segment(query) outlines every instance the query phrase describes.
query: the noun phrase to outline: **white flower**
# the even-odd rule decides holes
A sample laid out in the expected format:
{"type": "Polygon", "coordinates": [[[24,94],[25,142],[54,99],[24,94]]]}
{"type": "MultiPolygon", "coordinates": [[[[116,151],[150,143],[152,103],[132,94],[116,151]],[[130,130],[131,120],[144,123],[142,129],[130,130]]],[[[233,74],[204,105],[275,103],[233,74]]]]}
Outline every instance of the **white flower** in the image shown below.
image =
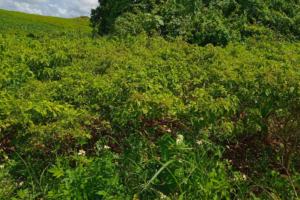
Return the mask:
{"type": "Polygon", "coordinates": [[[201,141],[197,140],[197,142],[200,146],[201,145],[204,143],[201,141]]]}
{"type": "Polygon", "coordinates": [[[19,186],[23,185],[23,183],[22,181],[19,185],[19,186]]]}
{"type": "Polygon", "coordinates": [[[111,108],[112,106],[113,105],[108,106],[111,108]]]}
{"type": "Polygon", "coordinates": [[[180,163],[182,159],[180,157],[179,161],[180,163]]]}
{"type": "Polygon", "coordinates": [[[105,150],[106,149],[109,149],[110,147],[106,145],[104,145],[105,150]]]}
{"type": "Polygon", "coordinates": [[[229,149],[231,148],[227,145],[225,146],[229,149]]]}
{"type": "Polygon", "coordinates": [[[78,156],[79,155],[83,154],[83,157],[85,155],[85,151],[83,150],[79,150],[78,156]]]}
{"type": "Polygon", "coordinates": [[[4,164],[0,165],[1,170],[3,167],[4,169],[4,164]]]}
{"type": "Polygon", "coordinates": [[[163,195],[163,193],[161,193],[161,198],[164,199],[166,198],[166,195],[163,195]]]}
{"type": "Polygon", "coordinates": [[[178,135],[177,138],[177,145],[179,145],[182,141],[183,143],[184,138],[183,135],[178,135]]]}
{"type": "Polygon", "coordinates": [[[244,175],[243,174],[243,179],[246,180],[246,176],[244,175]]]}
{"type": "Polygon", "coordinates": [[[165,130],[168,132],[171,132],[171,130],[169,129],[165,130]]]}

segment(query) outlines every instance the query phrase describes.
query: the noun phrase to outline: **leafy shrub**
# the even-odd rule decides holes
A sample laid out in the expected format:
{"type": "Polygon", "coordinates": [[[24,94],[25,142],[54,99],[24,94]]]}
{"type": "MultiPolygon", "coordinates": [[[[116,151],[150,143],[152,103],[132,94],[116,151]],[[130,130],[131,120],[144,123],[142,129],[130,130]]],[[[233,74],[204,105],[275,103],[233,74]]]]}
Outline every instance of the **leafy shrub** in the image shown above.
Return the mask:
{"type": "MultiPolygon", "coordinates": [[[[158,36],[149,37],[143,30],[137,38],[128,34],[123,39],[112,35],[95,40],[85,37],[74,40],[65,36],[53,39],[46,37],[36,40],[27,37],[5,36],[0,35],[0,70],[1,98],[0,111],[1,140],[5,139],[6,151],[13,151],[12,156],[17,163],[9,169],[15,180],[24,179],[25,184],[16,196],[27,198],[32,194],[32,198],[51,195],[54,199],[65,195],[72,199],[72,194],[94,198],[106,195],[111,197],[126,198],[137,196],[152,199],[154,195],[159,198],[161,189],[166,196],[181,189],[180,195],[194,199],[223,197],[228,199],[233,197],[248,198],[252,194],[250,182],[244,180],[243,176],[224,163],[220,168],[216,166],[225,148],[210,144],[208,137],[218,138],[219,142],[227,141],[238,135],[252,134],[258,132],[281,136],[283,145],[287,148],[295,145],[299,141],[297,112],[299,105],[299,43],[273,42],[262,39],[258,43],[257,38],[249,38],[243,43],[230,43],[225,47],[214,47],[211,43],[202,48],[183,41],[183,36],[172,38],[173,42],[169,42],[158,36]],[[91,139],[98,130],[100,134],[100,142],[104,141],[103,132],[115,140],[122,135],[126,138],[131,132],[134,136],[126,144],[131,147],[125,148],[122,160],[123,166],[110,162],[104,162],[105,158],[85,159],[86,165],[77,157],[68,157],[64,154],[82,143],[81,140],[91,139]],[[177,144],[175,135],[165,136],[158,141],[159,147],[151,152],[143,149],[152,147],[148,140],[138,140],[138,134],[143,131],[140,124],[145,120],[170,120],[187,133],[177,129],[174,134],[180,133],[186,137],[185,145],[189,148],[194,148],[196,138],[204,143],[204,148],[198,151],[192,152],[177,144]],[[31,157],[39,149],[37,155],[46,155],[46,166],[37,165],[37,160],[32,170],[22,159],[31,164],[31,157]],[[291,120],[295,123],[287,133],[276,132],[272,124],[291,120]],[[22,89],[17,92],[5,90],[5,83],[12,79],[22,79],[22,89]],[[51,172],[64,174],[58,179],[52,180],[42,173],[48,164],[55,165],[51,172]],[[94,170],[107,176],[106,180],[98,179],[94,174],[94,170]],[[233,179],[235,174],[241,182],[228,181],[229,176],[233,179]],[[49,186],[40,184],[39,178],[50,182],[49,186]],[[104,184],[112,180],[115,184],[109,188],[104,184]],[[94,169],[97,164],[102,164],[103,169],[94,169]],[[119,185],[114,179],[119,171],[119,185]],[[98,121],[111,121],[109,126],[98,121]],[[83,182],[88,178],[92,178],[95,182],[83,182]],[[144,163],[146,156],[153,158],[144,163]],[[175,150],[169,150],[171,145],[176,146],[175,150]],[[201,192],[196,193],[191,188],[196,188],[201,192]],[[181,157],[171,158],[179,153],[181,157]],[[193,169],[193,175],[186,179],[193,169]],[[166,184],[159,188],[156,184],[166,184]],[[154,157],[156,152],[160,159],[154,157]],[[19,159],[16,152],[21,154],[19,159]],[[134,177],[128,178],[129,174],[134,177]],[[97,197],[95,193],[100,192],[97,197]]],[[[288,194],[282,181],[271,181],[275,173],[268,172],[262,185],[274,194],[274,187],[290,199],[295,198],[298,190],[290,185],[288,194]]],[[[295,156],[293,151],[288,152],[283,156],[287,158],[295,156]]],[[[294,186],[299,179],[295,172],[292,179],[294,186]]],[[[272,195],[266,192],[261,194],[265,200],[272,195]]],[[[114,158],[111,153],[106,152],[109,160],[114,158]]],[[[291,171],[296,167],[292,162],[291,171]]],[[[289,167],[286,158],[285,167],[289,167]]]]}
{"type": "Polygon", "coordinates": [[[8,169],[7,168],[8,166],[3,164],[1,165],[5,168],[0,169],[0,199],[7,199],[11,197],[14,192],[15,188],[14,181],[12,180],[12,176],[10,174],[8,169]]]}
{"type": "Polygon", "coordinates": [[[98,32],[101,36],[109,34],[113,34],[123,38],[128,34],[136,36],[143,30],[150,36],[152,35],[151,30],[155,30],[158,34],[166,39],[170,37],[176,37],[182,35],[185,41],[203,46],[210,43],[217,45],[225,46],[231,42],[239,41],[243,41],[247,38],[255,36],[262,37],[266,37],[272,40],[299,40],[300,29],[295,27],[299,24],[300,2],[279,0],[274,1],[266,0],[242,1],[237,0],[231,1],[204,1],[198,2],[194,0],[182,1],[141,1],[127,1],[123,2],[105,1],[98,0],[102,6],[92,10],[91,19],[92,27],[97,28],[98,32]]]}

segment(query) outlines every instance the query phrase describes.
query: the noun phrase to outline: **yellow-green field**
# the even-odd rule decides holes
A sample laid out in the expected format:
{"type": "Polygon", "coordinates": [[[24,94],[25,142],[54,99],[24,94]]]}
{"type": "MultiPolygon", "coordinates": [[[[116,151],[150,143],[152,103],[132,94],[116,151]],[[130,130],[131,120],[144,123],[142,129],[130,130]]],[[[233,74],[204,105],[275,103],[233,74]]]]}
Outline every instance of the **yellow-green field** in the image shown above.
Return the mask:
{"type": "Polygon", "coordinates": [[[30,14],[12,11],[8,11],[0,9],[0,33],[5,34],[11,34],[26,35],[32,33],[36,35],[41,35],[50,34],[54,32],[61,31],[70,31],[79,32],[79,30],[88,35],[92,33],[92,28],[88,26],[90,23],[89,18],[83,18],[81,17],[68,19],[64,18],[55,17],[30,14]]]}

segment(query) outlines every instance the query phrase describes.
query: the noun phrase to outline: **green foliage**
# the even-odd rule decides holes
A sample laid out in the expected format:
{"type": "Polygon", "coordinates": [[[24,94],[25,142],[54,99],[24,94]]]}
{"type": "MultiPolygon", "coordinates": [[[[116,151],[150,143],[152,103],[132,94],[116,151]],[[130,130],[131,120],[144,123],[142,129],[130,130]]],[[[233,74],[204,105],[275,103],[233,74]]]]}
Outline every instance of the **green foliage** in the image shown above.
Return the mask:
{"type": "MultiPolygon", "coordinates": [[[[177,2],[151,1],[149,6],[144,2],[137,2],[140,11],[131,7],[137,14],[129,12],[119,17],[119,10],[126,9],[126,3],[109,2],[103,6],[112,16],[105,14],[108,25],[115,17],[117,26],[104,28],[102,23],[99,30],[104,33],[114,27],[117,33],[94,40],[83,35],[76,36],[58,32],[36,39],[34,34],[19,37],[11,34],[0,35],[0,139],[5,145],[5,152],[1,151],[1,164],[5,165],[0,171],[0,184],[8,186],[0,191],[0,199],[33,199],[37,198],[58,199],[129,199],[133,197],[143,199],[159,199],[166,196],[170,199],[245,199],[250,198],[271,199],[296,199],[299,192],[300,179],[294,152],[299,150],[299,94],[300,43],[283,41],[276,42],[257,37],[261,34],[275,35],[259,23],[249,26],[249,33],[241,32],[243,24],[248,23],[250,18],[246,14],[234,21],[230,21],[232,12],[240,13],[234,5],[250,10],[257,6],[260,10],[267,9],[262,1],[251,1],[251,4],[211,1],[198,5],[198,1],[177,2]],[[268,169],[266,158],[257,164],[265,169],[258,178],[251,174],[244,177],[222,158],[226,147],[211,141],[215,137],[220,142],[228,141],[239,135],[252,134],[260,131],[264,133],[271,132],[279,137],[285,148],[282,152],[285,159],[284,165],[294,171],[290,180],[279,179],[276,171],[268,169]],[[143,129],[143,123],[151,120],[164,120],[178,125],[174,132],[166,132],[157,125],[143,129]],[[22,79],[22,88],[17,91],[5,90],[6,81],[22,79]],[[190,19],[194,22],[190,26],[199,29],[196,34],[189,35],[190,29],[179,27],[190,19]],[[174,30],[168,41],[158,36],[163,25],[169,31],[174,30]],[[122,149],[121,155],[117,155],[111,150],[107,150],[104,145],[122,149]],[[198,44],[211,43],[228,45],[216,48],[211,44],[199,48],[198,44]],[[277,130],[275,125],[281,123],[289,124],[282,130],[277,130]],[[132,31],[138,33],[137,37],[128,34],[125,24],[132,31]],[[265,189],[255,194],[253,187],[258,185],[265,189]],[[194,14],[179,18],[178,14],[188,14],[192,10],[194,14]],[[80,149],[88,152],[83,156],[77,154],[80,149]],[[138,22],[133,28],[128,19],[138,22]],[[186,39],[193,40],[194,45],[189,44],[186,39]],[[212,35],[206,32],[211,27],[212,35]],[[165,10],[164,14],[159,13],[161,9],[165,10]],[[148,38],[148,32],[154,36],[148,38]],[[159,130],[160,137],[155,136],[159,130]]],[[[298,14],[286,3],[276,1],[270,8],[282,8],[291,19],[298,14]]],[[[288,25],[279,27],[284,35],[290,29],[288,25]]],[[[251,11],[253,22],[257,17],[257,11],[251,11]]]]}
{"type": "Polygon", "coordinates": [[[242,1],[197,1],[193,0],[181,1],[166,0],[156,1],[124,1],[120,2],[110,1],[99,1],[101,7],[92,10],[91,22],[100,35],[112,34],[124,38],[128,34],[136,36],[144,30],[149,36],[153,36],[152,29],[161,36],[169,40],[178,36],[182,36],[185,41],[203,46],[210,43],[225,46],[231,42],[244,41],[250,37],[267,38],[273,40],[299,40],[300,28],[300,20],[299,16],[300,10],[300,2],[279,0],[274,1],[266,0],[242,1]]]}
{"type": "Polygon", "coordinates": [[[122,127],[129,122],[135,122],[137,118],[142,116],[147,119],[163,118],[170,115],[183,122],[192,122],[196,132],[207,126],[211,132],[217,131],[221,138],[226,138],[233,134],[241,133],[245,125],[249,131],[259,130],[265,122],[259,119],[268,117],[270,112],[285,106],[284,102],[294,97],[292,105],[297,106],[297,94],[299,77],[297,71],[299,56],[297,52],[297,44],[270,44],[264,43],[256,44],[251,42],[247,45],[229,46],[225,49],[208,46],[201,48],[193,47],[181,41],[169,43],[157,37],[147,39],[142,35],[137,39],[130,37],[123,41],[115,40],[107,41],[103,39],[100,46],[94,46],[92,41],[86,38],[78,42],[71,41],[64,37],[58,40],[51,40],[47,38],[37,41],[26,38],[16,39],[12,36],[1,39],[2,49],[1,80],[2,90],[1,107],[2,113],[1,126],[9,131],[21,125],[27,134],[34,134],[36,139],[31,139],[30,144],[36,144],[54,133],[58,136],[63,138],[71,132],[77,137],[88,136],[84,131],[76,128],[79,119],[94,119],[100,116],[107,116],[122,127]],[[4,89],[6,81],[14,78],[22,79],[23,85],[18,94],[4,89]],[[244,119],[243,123],[232,121],[232,115],[247,112],[248,116],[244,119]],[[267,51],[258,53],[257,48],[267,51]],[[84,108],[75,111],[74,107],[84,108]],[[288,55],[294,50],[293,56],[288,55]],[[54,126],[48,123],[56,122],[54,126]],[[85,46],[80,45],[85,42],[85,46]],[[258,47],[251,48],[254,45],[258,47]]]}
{"type": "Polygon", "coordinates": [[[53,188],[54,190],[49,191],[48,194],[49,199],[55,199],[62,196],[67,199],[72,199],[78,197],[82,197],[86,199],[95,199],[105,196],[109,199],[113,198],[121,199],[125,197],[130,195],[125,195],[124,190],[125,186],[119,184],[119,173],[116,172],[116,163],[112,163],[111,161],[113,158],[117,158],[112,152],[105,151],[103,157],[94,159],[95,158],[86,158],[81,156],[76,156],[72,157],[66,156],[58,160],[59,165],[62,165],[61,169],[55,167],[48,170],[57,178],[60,178],[62,175],[61,183],[58,188],[53,188]],[[76,168],[71,168],[68,164],[73,161],[77,162],[76,168]],[[112,195],[113,192],[117,195],[112,195]],[[65,163],[63,165],[59,162],[65,163]]]}
{"type": "Polygon", "coordinates": [[[4,165],[4,169],[0,170],[0,199],[7,199],[11,197],[15,189],[15,187],[14,183],[12,179],[12,177],[9,173],[9,171],[7,168],[6,170],[7,166],[8,165],[4,165]]]}

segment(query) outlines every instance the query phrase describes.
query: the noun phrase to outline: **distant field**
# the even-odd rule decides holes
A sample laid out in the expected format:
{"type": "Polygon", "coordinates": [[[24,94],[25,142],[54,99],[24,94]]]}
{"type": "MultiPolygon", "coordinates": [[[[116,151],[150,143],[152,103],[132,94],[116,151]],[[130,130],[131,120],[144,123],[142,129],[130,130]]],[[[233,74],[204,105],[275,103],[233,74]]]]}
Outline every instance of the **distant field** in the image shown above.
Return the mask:
{"type": "Polygon", "coordinates": [[[50,34],[54,32],[61,31],[74,31],[78,32],[80,26],[80,30],[86,34],[91,34],[92,30],[89,26],[90,22],[89,23],[89,18],[73,18],[69,19],[56,17],[36,15],[34,14],[28,14],[19,12],[9,11],[4,10],[0,9],[0,34],[8,34],[27,35],[31,33],[37,35],[41,35],[50,34]]]}

